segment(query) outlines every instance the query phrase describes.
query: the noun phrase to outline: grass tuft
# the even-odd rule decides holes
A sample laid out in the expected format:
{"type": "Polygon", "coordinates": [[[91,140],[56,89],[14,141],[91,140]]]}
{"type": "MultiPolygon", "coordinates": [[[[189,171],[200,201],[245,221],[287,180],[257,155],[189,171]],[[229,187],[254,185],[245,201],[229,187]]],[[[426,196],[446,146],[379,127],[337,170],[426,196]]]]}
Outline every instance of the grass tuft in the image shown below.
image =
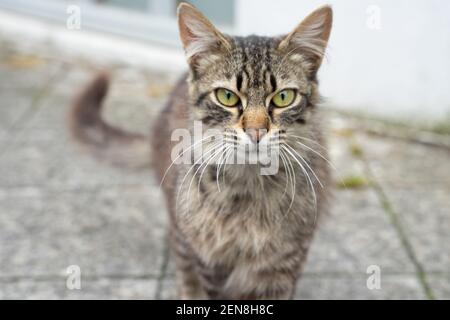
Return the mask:
{"type": "Polygon", "coordinates": [[[361,189],[366,187],[370,185],[370,182],[366,177],[358,175],[350,175],[343,178],[342,179],[342,180],[337,183],[337,187],[341,189],[361,189]]]}
{"type": "Polygon", "coordinates": [[[356,142],[352,142],[350,145],[350,151],[353,156],[358,158],[362,156],[363,154],[363,150],[360,144],[356,142]]]}
{"type": "Polygon", "coordinates": [[[438,134],[446,135],[450,135],[450,117],[449,119],[440,121],[430,128],[431,131],[438,134]]]}

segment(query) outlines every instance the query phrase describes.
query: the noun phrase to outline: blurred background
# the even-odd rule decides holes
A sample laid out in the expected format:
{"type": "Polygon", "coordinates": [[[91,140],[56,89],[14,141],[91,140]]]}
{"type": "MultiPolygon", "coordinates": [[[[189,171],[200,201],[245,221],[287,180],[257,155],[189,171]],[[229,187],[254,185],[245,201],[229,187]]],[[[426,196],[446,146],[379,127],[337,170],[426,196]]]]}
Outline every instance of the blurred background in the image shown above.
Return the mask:
{"type": "MultiPolygon", "coordinates": [[[[112,86],[106,102],[104,115],[109,122],[127,129],[146,133],[165,102],[178,76],[187,68],[179,41],[176,20],[177,0],[0,0],[0,298],[89,298],[128,298],[163,299],[176,297],[172,259],[167,249],[165,208],[158,186],[150,171],[134,172],[108,167],[91,159],[73,145],[66,127],[66,115],[72,99],[98,70],[106,69],[112,72],[112,86]],[[72,285],[80,274],[81,286],[72,285]]],[[[417,299],[450,298],[450,92],[450,2],[444,0],[376,1],[337,0],[333,1],[258,0],[189,0],[224,32],[239,35],[277,35],[289,32],[310,12],[320,5],[331,4],[334,10],[334,25],[326,59],[319,74],[324,103],[321,107],[330,124],[330,155],[335,167],[335,198],[332,212],[318,233],[296,299],[417,299]],[[381,272],[381,286],[368,285],[374,269],[381,272]]]]}
{"type": "MultiPolygon", "coordinates": [[[[449,21],[450,2],[443,0],[390,1],[386,0],[372,1],[366,0],[330,1],[336,16],[328,54],[328,65],[322,72],[323,91],[336,107],[370,113],[377,116],[387,116],[397,120],[412,121],[450,121],[450,93],[448,89],[450,62],[447,58],[450,54],[449,21]]],[[[78,1],[54,0],[3,0],[0,5],[5,9],[59,23],[65,23],[68,17],[67,8],[69,4],[78,5],[82,13],[82,25],[84,29],[106,32],[156,45],[179,48],[176,20],[176,10],[179,0],[82,0],[78,1]]],[[[267,0],[241,0],[215,1],[195,0],[190,1],[225,31],[240,35],[256,34],[277,35],[291,31],[304,15],[325,2],[317,0],[305,1],[285,0],[278,2],[267,0]]]]}

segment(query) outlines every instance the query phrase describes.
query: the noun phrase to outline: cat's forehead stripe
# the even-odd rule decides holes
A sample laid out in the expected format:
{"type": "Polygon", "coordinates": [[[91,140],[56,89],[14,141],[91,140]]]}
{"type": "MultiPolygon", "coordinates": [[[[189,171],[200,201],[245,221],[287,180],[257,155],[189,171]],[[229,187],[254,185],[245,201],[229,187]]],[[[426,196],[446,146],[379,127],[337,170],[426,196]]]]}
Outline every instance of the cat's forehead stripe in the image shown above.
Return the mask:
{"type": "Polygon", "coordinates": [[[240,62],[238,67],[239,71],[237,71],[237,87],[241,89],[242,85],[241,79],[247,79],[247,87],[259,88],[269,83],[272,87],[276,87],[273,80],[274,76],[271,71],[271,64],[272,60],[271,56],[273,45],[273,39],[264,37],[250,36],[245,38],[239,37],[235,38],[235,52],[237,59],[235,60],[240,62]]]}

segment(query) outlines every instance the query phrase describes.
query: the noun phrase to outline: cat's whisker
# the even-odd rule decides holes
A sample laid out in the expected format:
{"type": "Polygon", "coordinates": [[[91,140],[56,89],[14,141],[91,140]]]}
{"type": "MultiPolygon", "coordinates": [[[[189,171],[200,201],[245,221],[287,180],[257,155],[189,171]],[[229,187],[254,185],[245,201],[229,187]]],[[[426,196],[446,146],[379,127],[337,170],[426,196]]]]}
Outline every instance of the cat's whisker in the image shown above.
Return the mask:
{"type": "Polygon", "coordinates": [[[233,140],[228,140],[226,139],[222,141],[226,142],[225,143],[233,145],[238,145],[239,143],[239,141],[233,140]]]}
{"type": "Polygon", "coordinates": [[[312,190],[313,197],[315,209],[316,209],[317,212],[317,198],[314,186],[310,177],[304,166],[302,164],[289,149],[284,146],[287,144],[283,144],[282,147],[285,151],[289,153],[291,156],[296,162],[300,167],[304,174],[312,190]]]}
{"type": "MultiPolygon", "coordinates": [[[[298,144],[304,148],[305,148],[317,155],[329,164],[330,166],[331,167],[336,170],[336,169],[332,162],[319,152],[315,150],[311,147],[301,142],[297,141],[294,141],[298,144]]],[[[316,144],[322,148],[327,152],[327,149],[321,145],[317,143],[316,144]]],[[[309,141],[313,142],[315,141],[311,140],[309,141]]],[[[298,136],[293,136],[296,137],[298,136]]]]}
{"type": "Polygon", "coordinates": [[[201,194],[200,193],[200,189],[201,181],[203,174],[211,161],[220,153],[224,146],[220,144],[215,146],[215,148],[211,155],[203,162],[195,172],[189,184],[188,190],[186,194],[189,196],[191,187],[194,180],[198,172],[203,168],[199,177],[199,179],[197,185],[197,191],[198,191],[197,195],[201,194]]]}
{"type": "Polygon", "coordinates": [[[283,153],[285,158],[288,165],[287,168],[288,172],[288,176],[290,180],[291,190],[292,194],[290,204],[287,211],[286,210],[286,216],[290,211],[294,202],[295,197],[296,185],[296,180],[295,171],[289,156],[285,152],[282,148],[280,153],[281,154],[283,153]]]}
{"type": "Polygon", "coordinates": [[[283,162],[284,163],[287,175],[286,184],[286,189],[288,185],[290,185],[291,193],[291,197],[288,209],[286,211],[279,219],[278,223],[281,225],[282,221],[287,217],[289,213],[292,208],[295,198],[296,183],[295,176],[295,172],[293,166],[289,157],[285,152],[284,150],[280,149],[280,156],[284,159],[283,162]]]}
{"type": "Polygon", "coordinates": [[[159,187],[161,187],[165,179],[165,178],[169,171],[178,159],[182,156],[188,151],[192,149],[193,150],[203,145],[203,142],[210,138],[214,137],[212,136],[208,136],[194,143],[184,150],[174,159],[166,170],[161,180],[159,187]]]}
{"type": "MultiPolygon", "coordinates": [[[[202,170],[200,175],[199,177],[198,184],[197,189],[198,187],[198,193],[200,193],[200,188],[201,176],[202,178],[204,172],[210,163],[221,151],[224,147],[224,143],[219,143],[214,146],[214,149],[200,165],[198,169],[194,174],[194,179],[197,173],[197,171],[202,170]]],[[[189,195],[189,191],[188,189],[188,193],[189,195]]],[[[191,180],[190,185],[192,182],[191,180]]]]}
{"type": "Polygon", "coordinates": [[[216,171],[216,181],[219,193],[220,191],[221,193],[220,186],[220,181],[219,183],[220,175],[220,169],[223,167],[224,163],[224,158],[225,156],[232,147],[233,149],[233,146],[228,146],[224,148],[224,150],[221,155],[222,162],[218,164],[216,171]]]}
{"type": "Polygon", "coordinates": [[[324,187],[322,183],[318,177],[317,176],[315,172],[310,166],[306,160],[293,148],[287,144],[285,144],[294,154],[298,156],[298,157],[306,166],[311,172],[314,176],[316,180],[317,180],[319,184],[322,188],[324,187]]]}
{"type": "MultiPolygon", "coordinates": [[[[201,169],[203,166],[203,170],[202,170],[198,179],[197,188],[197,196],[200,197],[200,188],[202,179],[205,172],[209,165],[218,154],[220,154],[220,153],[223,148],[219,149],[221,147],[219,146],[217,147],[216,147],[213,153],[209,157],[209,158],[204,161],[199,167],[192,177],[189,186],[188,190],[186,194],[188,196],[190,193],[191,188],[195,178],[197,174],[201,169]]],[[[190,207],[190,203],[188,198],[188,208],[190,207]]]]}
{"type": "Polygon", "coordinates": [[[209,165],[217,155],[219,155],[225,146],[223,144],[222,146],[218,146],[214,152],[200,167],[201,169],[203,165],[203,169],[201,172],[198,180],[197,187],[198,194],[200,194],[200,191],[201,181],[205,172],[209,165]]]}
{"type": "Polygon", "coordinates": [[[282,197],[284,197],[286,195],[289,181],[289,177],[288,173],[289,173],[287,166],[287,163],[284,155],[282,150],[280,150],[280,157],[283,163],[283,165],[286,171],[287,176],[285,180],[285,188],[282,197]]]}
{"type": "Polygon", "coordinates": [[[232,145],[226,158],[225,157],[225,161],[222,172],[222,180],[224,185],[225,183],[225,173],[227,166],[228,160],[231,155],[234,155],[234,151],[235,151],[234,145],[232,145]]]}
{"type": "Polygon", "coordinates": [[[304,148],[305,148],[309,150],[320,157],[321,158],[329,164],[331,168],[332,168],[337,171],[337,169],[333,164],[331,161],[321,154],[315,150],[308,146],[298,141],[295,142],[304,148]]]}
{"type": "Polygon", "coordinates": [[[178,207],[178,205],[179,195],[181,191],[185,181],[187,177],[192,170],[195,166],[200,164],[206,154],[210,154],[209,153],[214,151],[217,146],[221,144],[218,142],[214,145],[203,154],[202,157],[201,157],[195,161],[187,171],[183,178],[181,183],[178,189],[176,199],[176,207],[178,207]]]}
{"type": "MultiPolygon", "coordinates": [[[[335,171],[339,178],[340,182],[344,185],[345,185],[343,178],[339,171],[332,162],[320,153],[305,144],[302,143],[298,141],[294,141],[298,144],[302,147],[303,147],[309,150],[317,155],[321,158],[328,163],[329,166],[335,171]]],[[[290,136],[294,137],[299,138],[310,141],[316,144],[326,151],[327,151],[327,149],[315,141],[314,140],[303,137],[292,135],[290,136]]]]}
{"type": "Polygon", "coordinates": [[[316,145],[322,149],[326,152],[328,152],[328,149],[326,148],[322,145],[316,141],[312,139],[301,136],[293,135],[289,135],[289,137],[293,137],[296,138],[310,142],[314,143],[316,145]]]}
{"type": "MultiPolygon", "coordinates": [[[[315,226],[317,219],[317,199],[314,186],[313,187],[312,181],[309,175],[306,170],[304,172],[307,176],[308,180],[313,192],[314,202],[315,213],[314,216],[314,221],[313,225],[315,226]]],[[[323,188],[323,186],[321,182],[318,178],[314,171],[299,153],[294,149],[290,146],[286,144],[286,146],[292,150],[305,164],[313,174],[315,178],[318,182],[321,187],[323,188]]]]}

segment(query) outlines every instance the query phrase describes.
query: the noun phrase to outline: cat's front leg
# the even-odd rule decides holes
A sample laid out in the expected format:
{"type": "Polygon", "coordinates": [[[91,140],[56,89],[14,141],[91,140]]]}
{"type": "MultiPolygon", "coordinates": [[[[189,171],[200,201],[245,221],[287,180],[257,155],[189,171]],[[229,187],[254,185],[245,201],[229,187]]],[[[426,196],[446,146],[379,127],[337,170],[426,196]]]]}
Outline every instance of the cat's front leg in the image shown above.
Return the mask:
{"type": "Polygon", "coordinates": [[[301,272],[302,266],[304,265],[305,257],[301,250],[293,249],[283,253],[279,253],[271,258],[267,255],[264,255],[252,263],[249,261],[235,269],[228,283],[227,291],[233,294],[233,299],[252,300],[279,300],[292,299],[295,292],[296,284],[301,272]]]}
{"type": "Polygon", "coordinates": [[[235,297],[240,300],[285,300],[292,299],[295,291],[296,282],[297,278],[291,275],[283,274],[278,274],[274,273],[273,275],[261,277],[257,277],[257,286],[252,290],[246,293],[244,292],[235,297]]]}
{"type": "Polygon", "coordinates": [[[192,252],[179,232],[179,231],[174,228],[171,233],[171,249],[175,259],[176,273],[178,292],[178,298],[184,300],[194,300],[207,299],[208,297],[200,281],[197,271],[196,260],[192,252]]]}

